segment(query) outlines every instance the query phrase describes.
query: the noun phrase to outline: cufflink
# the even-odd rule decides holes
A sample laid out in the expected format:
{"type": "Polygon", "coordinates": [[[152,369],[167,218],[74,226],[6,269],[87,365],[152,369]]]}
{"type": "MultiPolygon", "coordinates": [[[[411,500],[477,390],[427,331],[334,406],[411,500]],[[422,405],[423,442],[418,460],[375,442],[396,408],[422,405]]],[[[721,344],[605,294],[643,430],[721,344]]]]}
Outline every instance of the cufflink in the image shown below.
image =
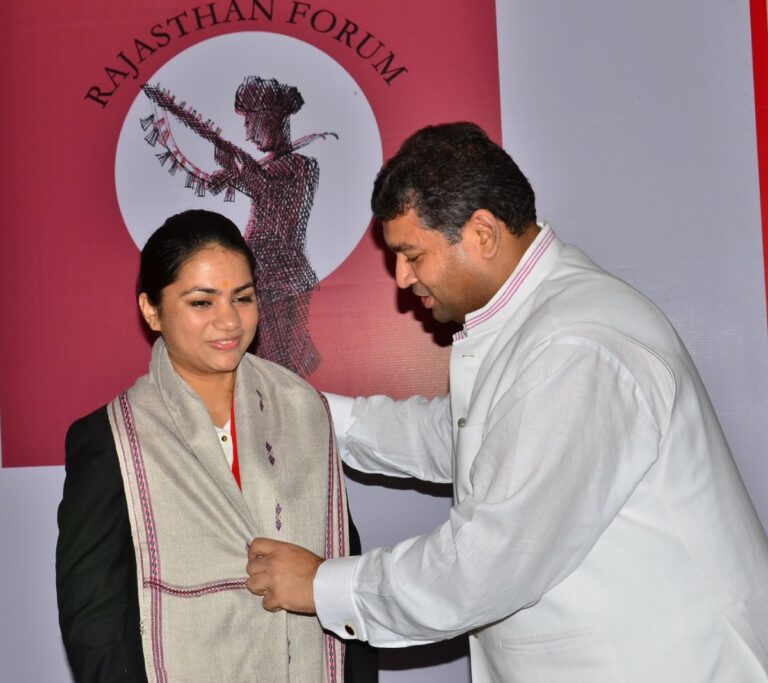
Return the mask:
{"type": "Polygon", "coordinates": [[[357,635],[353,626],[349,624],[346,624],[344,628],[346,633],[351,637],[355,637],[357,635]]]}

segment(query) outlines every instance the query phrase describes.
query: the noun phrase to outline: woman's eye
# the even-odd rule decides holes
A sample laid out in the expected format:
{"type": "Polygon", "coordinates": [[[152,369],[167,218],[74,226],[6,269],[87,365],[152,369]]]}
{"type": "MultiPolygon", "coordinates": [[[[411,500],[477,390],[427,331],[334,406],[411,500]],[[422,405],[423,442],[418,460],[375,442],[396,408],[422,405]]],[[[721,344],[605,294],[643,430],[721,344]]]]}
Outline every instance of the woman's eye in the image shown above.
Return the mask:
{"type": "Polygon", "coordinates": [[[194,300],[190,302],[190,305],[195,308],[206,308],[210,306],[211,302],[207,300],[194,300]]]}
{"type": "Polygon", "coordinates": [[[254,298],[253,294],[248,294],[250,295],[243,295],[236,298],[233,300],[237,303],[245,304],[249,304],[253,302],[254,298]]]}

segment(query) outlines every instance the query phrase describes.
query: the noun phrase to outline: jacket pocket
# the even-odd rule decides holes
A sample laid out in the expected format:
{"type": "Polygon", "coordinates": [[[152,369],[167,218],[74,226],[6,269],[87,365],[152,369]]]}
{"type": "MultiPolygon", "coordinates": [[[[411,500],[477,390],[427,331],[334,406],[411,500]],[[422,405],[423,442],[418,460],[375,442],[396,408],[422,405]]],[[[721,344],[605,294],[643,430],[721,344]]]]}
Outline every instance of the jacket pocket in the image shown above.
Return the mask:
{"type": "Polygon", "coordinates": [[[616,653],[611,643],[595,628],[581,628],[573,630],[515,638],[502,638],[497,641],[500,647],[499,655],[504,661],[502,668],[511,674],[510,680],[526,683],[621,683],[624,679],[619,669],[616,653]]]}

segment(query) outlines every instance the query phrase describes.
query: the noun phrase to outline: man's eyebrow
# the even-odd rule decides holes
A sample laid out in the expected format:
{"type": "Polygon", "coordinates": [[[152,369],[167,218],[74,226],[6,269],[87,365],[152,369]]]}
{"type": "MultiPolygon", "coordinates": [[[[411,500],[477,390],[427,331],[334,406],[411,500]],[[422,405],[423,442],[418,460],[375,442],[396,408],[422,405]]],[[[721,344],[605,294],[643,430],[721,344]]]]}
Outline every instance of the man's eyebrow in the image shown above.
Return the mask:
{"type": "Polygon", "coordinates": [[[388,245],[388,247],[391,251],[396,253],[405,251],[414,250],[418,249],[418,247],[409,243],[401,243],[394,245],[388,245]]]}

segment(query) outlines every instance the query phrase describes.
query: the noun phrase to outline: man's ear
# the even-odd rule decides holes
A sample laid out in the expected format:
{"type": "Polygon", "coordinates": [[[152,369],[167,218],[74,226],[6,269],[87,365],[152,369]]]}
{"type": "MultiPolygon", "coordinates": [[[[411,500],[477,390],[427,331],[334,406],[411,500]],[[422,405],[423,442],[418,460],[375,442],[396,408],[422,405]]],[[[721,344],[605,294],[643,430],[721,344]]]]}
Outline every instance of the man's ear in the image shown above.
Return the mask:
{"type": "Polygon", "coordinates": [[[486,209],[477,209],[471,215],[466,227],[470,230],[476,247],[478,252],[482,258],[489,259],[494,258],[497,254],[501,245],[502,230],[506,229],[502,222],[497,219],[495,215],[486,209]]]}
{"type": "Polygon", "coordinates": [[[161,326],[158,308],[151,303],[146,293],[143,292],[139,294],[138,300],[138,304],[143,317],[151,330],[159,332],[161,331],[161,326]]]}

